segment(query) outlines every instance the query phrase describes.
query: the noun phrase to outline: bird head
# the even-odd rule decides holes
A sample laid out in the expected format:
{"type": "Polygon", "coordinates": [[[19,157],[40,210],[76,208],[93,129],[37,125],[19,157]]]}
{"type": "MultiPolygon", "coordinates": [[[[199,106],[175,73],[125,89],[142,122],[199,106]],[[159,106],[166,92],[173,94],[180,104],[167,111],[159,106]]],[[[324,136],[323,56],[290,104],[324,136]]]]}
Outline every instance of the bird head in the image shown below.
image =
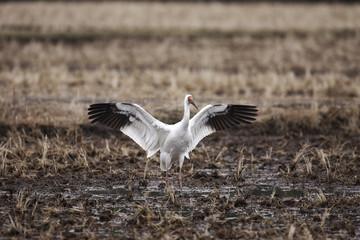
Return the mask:
{"type": "Polygon", "coordinates": [[[186,95],[185,99],[188,104],[192,104],[197,110],[198,108],[195,103],[193,99],[192,95],[186,95]]]}

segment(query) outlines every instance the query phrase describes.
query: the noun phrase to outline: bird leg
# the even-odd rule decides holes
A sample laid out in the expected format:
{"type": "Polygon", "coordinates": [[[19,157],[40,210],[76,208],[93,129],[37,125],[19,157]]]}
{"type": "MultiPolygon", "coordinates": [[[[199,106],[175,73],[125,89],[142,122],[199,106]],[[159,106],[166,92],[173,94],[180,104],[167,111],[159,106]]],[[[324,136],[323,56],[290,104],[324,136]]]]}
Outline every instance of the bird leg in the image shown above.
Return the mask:
{"type": "Polygon", "coordinates": [[[181,191],[181,198],[183,196],[182,185],[182,179],[181,172],[181,168],[179,168],[179,183],[181,191]]]}
{"type": "Polygon", "coordinates": [[[165,193],[169,192],[168,191],[168,171],[166,171],[166,182],[165,193]]]}

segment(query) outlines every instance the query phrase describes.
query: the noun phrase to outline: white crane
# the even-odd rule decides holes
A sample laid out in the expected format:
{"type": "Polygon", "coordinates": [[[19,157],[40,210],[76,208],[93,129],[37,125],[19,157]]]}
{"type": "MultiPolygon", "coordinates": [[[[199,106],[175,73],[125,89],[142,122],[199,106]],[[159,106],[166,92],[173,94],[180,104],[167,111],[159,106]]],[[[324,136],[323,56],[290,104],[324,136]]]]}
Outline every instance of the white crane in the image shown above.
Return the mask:
{"type": "Polygon", "coordinates": [[[99,122],[110,127],[121,131],[132,139],[147,152],[147,157],[150,157],[160,150],[160,166],[161,170],[166,171],[166,190],[168,185],[168,179],[167,172],[175,162],[179,162],[179,183],[182,196],[182,182],[181,171],[185,156],[189,160],[189,154],[203,138],[214,132],[236,126],[242,123],[249,124],[254,121],[257,114],[256,106],[223,104],[215,105],[207,105],[192,118],[190,120],[190,103],[198,109],[191,95],[186,95],[184,101],[184,115],[181,121],[172,125],[166,124],[158,120],[152,116],[139,105],[130,103],[99,103],[90,105],[88,109],[89,119],[94,123],[99,122]]]}

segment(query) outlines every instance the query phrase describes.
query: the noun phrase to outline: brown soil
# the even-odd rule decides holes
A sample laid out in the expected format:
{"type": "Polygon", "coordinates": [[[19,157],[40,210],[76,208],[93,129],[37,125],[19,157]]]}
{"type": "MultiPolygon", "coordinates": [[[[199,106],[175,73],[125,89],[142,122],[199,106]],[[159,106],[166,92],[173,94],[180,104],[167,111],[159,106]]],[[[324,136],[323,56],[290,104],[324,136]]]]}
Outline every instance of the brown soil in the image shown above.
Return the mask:
{"type": "Polygon", "coordinates": [[[143,151],[139,151],[132,141],[121,134],[100,126],[79,125],[76,132],[62,127],[21,125],[14,128],[2,124],[0,132],[10,139],[15,132],[24,138],[29,151],[37,142],[31,142],[30,138],[47,135],[50,144],[57,139],[75,141],[75,133],[80,140],[78,146],[85,149],[87,163],[81,164],[81,154],[68,152],[68,156],[62,158],[56,155],[61,151],[48,151],[46,163],[42,166],[38,163],[42,155],[41,151],[30,155],[12,150],[8,152],[7,159],[13,159],[13,165],[6,162],[1,175],[0,194],[0,231],[3,238],[21,237],[32,238],[44,237],[77,238],[195,238],[219,238],[233,239],[289,237],[338,238],[355,238],[360,236],[360,226],[358,211],[360,203],[359,186],[360,167],[358,147],[360,142],[359,136],[313,135],[293,136],[271,135],[251,135],[259,126],[255,125],[245,131],[243,127],[215,134],[205,139],[191,155],[191,160],[184,163],[184,197],[180,197],[177,179],[178,170],[175,166],[170,173],[170,193],[165,194],[164,173],[160,172],[156,156],[147,163],[143,151]],[[320,150],[326,155],[329,165],[325,167],[320,150]],[[127,155],[119,148],[121,144],[129,147],[127,155]],[[25,160],[22,168],[15,162],[25,160]],[[111,152],[106,151],[106,138],[111,152]],[[311,171],[306,167],[311,162],[311,171]],[[50,159],[57,160],[57,165],[50,159]]]}

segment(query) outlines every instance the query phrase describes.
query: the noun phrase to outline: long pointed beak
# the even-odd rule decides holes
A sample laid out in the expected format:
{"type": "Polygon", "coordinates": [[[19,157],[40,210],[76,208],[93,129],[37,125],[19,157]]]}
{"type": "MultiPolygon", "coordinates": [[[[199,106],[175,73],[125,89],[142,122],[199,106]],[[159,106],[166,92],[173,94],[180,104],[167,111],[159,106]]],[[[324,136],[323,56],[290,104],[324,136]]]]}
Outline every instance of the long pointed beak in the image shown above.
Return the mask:
{"type": "Polygon", "coordinates": [[[193,105],[194,105],[194,106],[198,111],[198,108],[195,103],[194,101],[189,102],[193,105]]]}

